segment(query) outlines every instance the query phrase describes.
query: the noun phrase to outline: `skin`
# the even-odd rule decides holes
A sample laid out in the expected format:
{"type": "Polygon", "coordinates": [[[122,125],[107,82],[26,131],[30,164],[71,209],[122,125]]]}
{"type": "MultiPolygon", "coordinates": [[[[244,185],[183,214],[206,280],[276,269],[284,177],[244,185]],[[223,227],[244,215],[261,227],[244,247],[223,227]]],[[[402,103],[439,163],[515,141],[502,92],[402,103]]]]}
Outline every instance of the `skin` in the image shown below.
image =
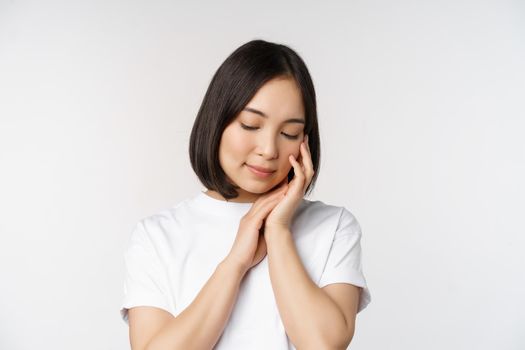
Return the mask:
{"type": "MultiPolygon", "coordinates": [[[[282,184],[293,165],[288,156],[300,157],[300,147],[304,139],[304,109],[301,93],[295,81],[290,78],[275,78],[263,85],[246,106],[246,108],[224,129],[219,148],[219,160],[222,168],[230,181],[239,186],[239,196],[229,201],[236,202],[253,202],[263,194],[282,184]],[[266,178],[259,178],[251,172],[246,164],[259,166],[276,170],[272,175],[266,178]],[[266,118],[247,110],[248,107],[261,111],[269,117],[266,118]],[[303,123],[286,123],[285,121],[291,118],[301,119],[303,123]],[[242,125],[259,128],[255,130],[246,130],[242,125]],[[287,135],[296,137],[291,139],[287,135]]],[[[225,200],[218,192],[209,190],[205,193],[214,198],[225,200]]]]}
{"type": "MultiPolygon", "coordinates": [[[[294,117],[305,118],[300,92],[294,81],[289,79],[273,79],[262,87],[246,106],[265,112],[269,118],[262,118],[247,111],[241,112],[233,122],[224,130],[219,150],[221,166],[230,180],[239,186],[239,196],[233,200],[239,202],[256,202],[259,197],[273,207],[265,218],[263,239],[259,240],[257,253],[267,251],[270,277],[279,312],[288,335],[298,349],[346,349],[353,337],[360,290],[354,285],[343,283],[336,283],[320,288],[311,280],[300,259],[293,241],[290,228],[293,215],[301,201],[314,174],[307,136],[303,132],[303,124],[285,124],[284,120],[294,117]],[[246,167],[246,163],[276,169],[273,175],[263,179],[255,177],[246,167]],[[276,198],[271,202],[260,196],[265,193],[276,193],[276,198]],[[295,177],[287,184],[287,174],[293,165],[295,177]],[[251,131],[245,130],[241,127],[240,122],[259,128],[251,131]],[[298,140],[289,140],[282,132],[292,135],[298,135],[298,140]]],[[[207,191],[210,196],[224,200],[221,195],[213,191],[207,191]]]]}
{"type": "MultiPolygon", "coordinates": [[[[220,337],[234,305],[241,282],[248,269],[257,264],[267,252],[270,278],[277,305],[287,334],[297,349],[346,349],[353,336],[359,293],[358,288],[350,284],[336,283],[320,288],[310,279],[297,252],[290,230],[290,221],[314,174],[307,138],[303,133],[303,123],[283,123],[290,118],[305,119],[300,92],[295,82],[289,79],[273,79],[265,84],[247,105],[265,113],[268,117],[264,118],[248,111],[242,111],[223,133],[219,149],[220,163],[230,181],[239,186],[239,196],[231,201],[253,203],[252,209],[241,220],[238,233],[230,254],[218,267],[191,304],[176,317],[161,309],[153,307],[133,307],[129,311],[131,349],[197,349],[213,347],[220,337]],[[271,168],[277,170],[271,176],[264,178],[257,177],[246,167],[246,163],[271,168]],[[286,176],[293,165],[295,176],[289,184],[286,176]],[[240,122],[259,129],[247,130],[242,128],[240,122]],[[284,134],[297,135],[297,139],[286,138],[284,134]],[[264,220],[264,229],[264,235],[258,234],[264,220]]],[[[206,194],[217,199],[226,200],[217,192],[208,190],[206,194]]]]}

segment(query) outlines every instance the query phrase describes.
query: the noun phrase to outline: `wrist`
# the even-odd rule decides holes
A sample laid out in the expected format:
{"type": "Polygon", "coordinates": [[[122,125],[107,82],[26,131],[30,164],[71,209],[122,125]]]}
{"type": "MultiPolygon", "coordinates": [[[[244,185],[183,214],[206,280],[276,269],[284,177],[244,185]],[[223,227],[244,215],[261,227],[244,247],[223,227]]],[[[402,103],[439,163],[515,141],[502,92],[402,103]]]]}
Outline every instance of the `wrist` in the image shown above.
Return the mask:
{"type": "Polygon", "coordinates": [[[291,237],[291,232],[289,228],[285,226],[280,225],[276,225],[274,226],[265,226],[264,232],[264,236],[265,240],[267,243],[272,240],[279,239],[285,239],[289,237],[291,237]]]}
{"type": "Polygon", "coordinates": [[[245,275],[248,270],[248,268],[241,263],[230,255],[229,254],[226,258],[219,263],[219,266],[226,270],[230,271],[230,272],[235,274],[241,278],[245,275]]]}
{"type": "Polygon", "coordinates": [[[283,231],[290,230],[290,224],[286,222],[269,222],[265,221],[264,226],[264,232],[269,231],[283,231]]]}

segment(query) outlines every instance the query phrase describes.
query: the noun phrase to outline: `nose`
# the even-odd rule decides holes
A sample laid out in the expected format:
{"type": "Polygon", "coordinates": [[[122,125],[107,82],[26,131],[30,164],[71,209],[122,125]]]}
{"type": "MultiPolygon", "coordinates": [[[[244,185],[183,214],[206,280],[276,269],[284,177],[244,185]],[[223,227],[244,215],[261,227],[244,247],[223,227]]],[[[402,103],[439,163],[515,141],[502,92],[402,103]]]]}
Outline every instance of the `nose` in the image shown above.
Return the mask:
{"type": "Polygon", "coordinates": [[[278,151],[277,140],[274,134],[270,132],[260,133],[260,137],[258,139],[258,154],[268,160],[274,159],[278,157],[278,151]]]}

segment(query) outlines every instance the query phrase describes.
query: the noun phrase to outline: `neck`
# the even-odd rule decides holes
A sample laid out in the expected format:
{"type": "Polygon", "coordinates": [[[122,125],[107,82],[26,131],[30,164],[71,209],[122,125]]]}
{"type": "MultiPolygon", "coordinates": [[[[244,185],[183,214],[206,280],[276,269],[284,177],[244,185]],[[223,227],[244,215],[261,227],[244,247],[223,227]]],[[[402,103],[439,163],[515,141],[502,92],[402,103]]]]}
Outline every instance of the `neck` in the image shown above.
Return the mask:
{"type": "Polygon", "coordinates": [[[239,196],[228,200],[223,197],[219,192],[212,190],[207,190],[205,193],[212,198],[224,201],[239,203],[252,203],[261,195],[255,194],[244,194],[240,191],[237,192],[239,192],[239,196]]]}

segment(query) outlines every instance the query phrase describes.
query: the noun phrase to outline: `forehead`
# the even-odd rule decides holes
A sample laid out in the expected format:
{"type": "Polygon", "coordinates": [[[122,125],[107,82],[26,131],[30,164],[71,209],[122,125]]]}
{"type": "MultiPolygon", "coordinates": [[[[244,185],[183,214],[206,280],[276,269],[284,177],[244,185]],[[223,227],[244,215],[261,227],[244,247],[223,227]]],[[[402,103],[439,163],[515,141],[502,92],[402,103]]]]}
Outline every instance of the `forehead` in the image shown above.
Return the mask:
{"type": "Polygon", "coordinates": [[[304,119],[304,109],[301,91],[294,79],[290,78],[274,78],[264,84],[247,104],[242,113],[248,115],[261,115],[273,120],[281,120],[291,118],[295,118],[304,119]],[[263,114],[254,114],[253,110],[259,111],[263,114]]]}

